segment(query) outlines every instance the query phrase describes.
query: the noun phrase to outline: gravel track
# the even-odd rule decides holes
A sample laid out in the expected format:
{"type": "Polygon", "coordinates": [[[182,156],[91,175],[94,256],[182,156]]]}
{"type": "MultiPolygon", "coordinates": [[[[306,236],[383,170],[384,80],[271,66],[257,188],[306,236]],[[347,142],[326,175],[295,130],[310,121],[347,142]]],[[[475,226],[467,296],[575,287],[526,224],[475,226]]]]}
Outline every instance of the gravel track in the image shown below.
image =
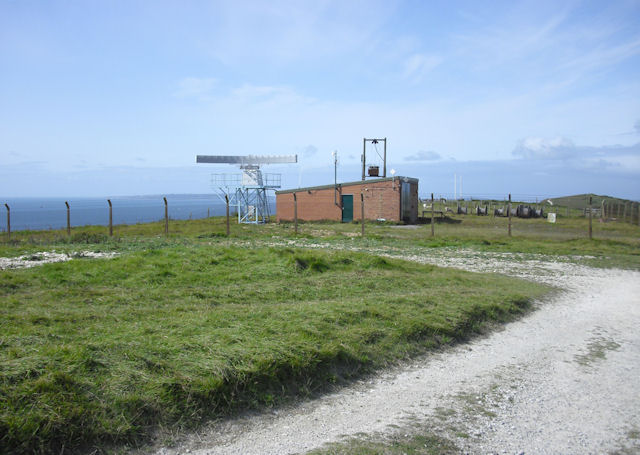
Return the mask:
{"type": "Polygon", "coordinates": [[[215,424],[198,434],[189,435],[178,447],[157,449],[157,455],[171,455],[180,453],[215,454],[282,454],[303,452],[356,435],[406,434],[427,429],[452,439],[465,453],[585,454],[590,453],[640,453],[640,272],[591,268],[540,256],[439,249],[412,254],[389,250],[372,252],[405,259],[468,270],[497,272],[554,285],[564,290],[538,305],[538,310],[486,337],[422,358],[365,382],[356,383],[335,393],[274,412],[247,416],[215,424]]]}

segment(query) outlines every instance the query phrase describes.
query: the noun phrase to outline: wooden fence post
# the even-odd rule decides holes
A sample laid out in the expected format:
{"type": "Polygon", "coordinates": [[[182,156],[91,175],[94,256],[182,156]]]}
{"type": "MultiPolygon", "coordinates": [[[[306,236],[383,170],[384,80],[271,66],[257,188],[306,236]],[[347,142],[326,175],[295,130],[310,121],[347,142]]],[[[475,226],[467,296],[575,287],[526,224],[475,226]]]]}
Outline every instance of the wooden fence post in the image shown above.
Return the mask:
{"type": "Polygon", "coordinates": [[[10,208],[8,204],[7,203],[3,204],[5,205],[7,212],[7,226],[8,240],[12,239],[11,238],[11,232],[10,213],[10,208]]]}
{"type": "Polygon", "coordinates": [[[108,199],[109,211],[109,236],[113,236],[113,227],[112,208],[112,203],[110,199],[108,199]]]}
{"type": "Polygon", "coordinates": [[[165,235],[168,235],[169,230],[168,227],[169,222],[168,217],[168,205],[167,198],[165,197],[163,197],[164,205],[164,214],[165,222],[164,231],[165,235]]]}
{"type": "Polygon", "coordinates": [[[592,196],[589,196],[589,202],[588,206],[589,214],[589,221],[588,232],[589,238],[591,241],[592,237],[592,196]]]}
{"type": "Polygon", "coordinates": [[[66,208],[67,214],[66,220],[67,222],[67,235],[69,236],[71,235],[70,222],[70,206],[68,202],[69,201],[65,201],[66,208]]]}
{"type": "Polygon", "coordinates": [[[508,197],[508,236],[510,237],[512,236],[511,229],[512,218],[511,213],[511,194],[509,194],[508,197]]]}
{"type": "Polygon", "coordinates": [[[365,235],[365,215],[364,198],[364,194],[361,190],[361,225],[362,223],[361,230],[361,234],[363,238],[365,235]]]}
{"type": "Polygon", "coordinates": [[[298,234],[298,224],[297,205],[297,196],[296,192],[293,193],[294,205],[294,230],[295,234],[298,234]]]}
{"type": "Polygon", "coordinates": [[[432,192],[431,195],[431,206],[432,210],[431,223],[431,236],[434,237],[434,213],[435,209],[434,202],[434,196],[432,192]]]}
{"type": "Polygon", "coordinates": [[[226,237],[230,236],[230,224],[229,205],[229,198],[227,194],[225,194],[226,212],[226,237]]]}

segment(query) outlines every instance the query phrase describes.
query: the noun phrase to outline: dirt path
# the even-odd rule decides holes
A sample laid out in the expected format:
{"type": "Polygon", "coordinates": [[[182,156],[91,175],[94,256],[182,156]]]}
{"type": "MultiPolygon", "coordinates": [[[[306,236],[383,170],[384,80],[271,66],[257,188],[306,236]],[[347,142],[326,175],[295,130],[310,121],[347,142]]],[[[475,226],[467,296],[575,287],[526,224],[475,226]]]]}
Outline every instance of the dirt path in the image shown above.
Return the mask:
{"type": "Polygon", "coordinates": [[[198,435],[193,435],[179,447],[159,449],[158,454],[196,453],[201,454],[279,454],[303,452],[352,435],[399,432],[406,434],[425,428],[451,439],[466,453],[582,454],[591,453],[640,453],[640,272],[598,269],[546,260],[542,257],[437,250],[410,256],[387,250],[384,254],[422,262],[480,271],[496,271],[552,284],[566,290],[540,305],[539,310],[487,337],[414,362],[366,383],[355,384],[337,393],[274,413],[246,417],[217,424],[198,435]]]}

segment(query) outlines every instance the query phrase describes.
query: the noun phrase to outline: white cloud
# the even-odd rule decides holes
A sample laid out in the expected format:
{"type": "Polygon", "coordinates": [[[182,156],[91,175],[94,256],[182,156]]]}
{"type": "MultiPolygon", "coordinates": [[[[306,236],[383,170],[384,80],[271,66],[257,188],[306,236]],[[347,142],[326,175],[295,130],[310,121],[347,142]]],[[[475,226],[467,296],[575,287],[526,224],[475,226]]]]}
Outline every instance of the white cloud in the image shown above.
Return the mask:
{"type": "Polygon", "coordinates": [[[528,137],[519,141],[512,153],[514,156],[518,156],[525,159],[562,159],[571,156],[575,147],[571,140],[562,137],[550,138],[528,137]]]}
{"type": "Polygon", "coordinates": [[[217,79],[212,78],[185,77],[178,84],[178,89],[174,92],[174,96],[178,98],[193,98],[202,99],[208,97],[217,83],[217,79]]]}

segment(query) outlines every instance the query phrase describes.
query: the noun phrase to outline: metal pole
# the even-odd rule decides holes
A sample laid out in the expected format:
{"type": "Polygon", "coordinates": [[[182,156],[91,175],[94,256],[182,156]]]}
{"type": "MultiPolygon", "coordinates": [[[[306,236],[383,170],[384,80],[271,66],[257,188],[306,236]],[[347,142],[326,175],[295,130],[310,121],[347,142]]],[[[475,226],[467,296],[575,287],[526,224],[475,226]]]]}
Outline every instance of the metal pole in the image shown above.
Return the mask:
{"type": "Polygon", "coordinates": [[[593,200],[593,199],[590,195],[589,198],[589,239],[590,241],[593,237],[593,228],[591,224],[592,221],[591,220],[593,217],[593,210],[591,210],[591,204],[593,200]]]}
{"type": "Polygon", "coordinates": [[[112,203],[110,199],[108,199],[109,211],[109,235],[112,236],[113,236],[113,228],[112,209],[112,203]]]}
{"type": "Polygon", "coordinates": [[[67,211],[67,235],[70,236],[70,207],[68,201],[65,201],[65,203],[67,211]]]}
{"type": "Polygon", "coordinates": [[[298,224],[297,205],[297,195],[294,191],[293,195],[294,201],[294,230],[295,234],[298,234],[298,224]]]}
{"type": "Polygon", "coordinates": [[[10,208],[8,204],[7,203],[3,204],[5,205],[7,212],[7,226],[8,240],[12,239],[11,238],[11,233],[10,214],[10,208]]]}
{"type": "Polygon", "coordinates": [[[384,167],[383,168],[383,177],[386,178],[386,171],[387,165],[386,167],[387,159],[387,139],[385,136],[384,141],[384,153],[383,158],[384,156],[383,163],[384,167]]]}
{"type": "Polygon", "coordinates": [[[509,194],[508,197],[508,236],[510,237],[512,236],[511,229],[512,224],[511,205],[511,194],[509,194]]]}
{"type": "Polygon", "coordinates": [[[365,175],[366,155],[366,138],[363,138],[363,153],[361,158],[362,160],[362,181],[366,180],[365,179],[365,175]]]}
{"type": "Polygon", "coordinates": [[[230,224],[229,205],[229,198],[227,194],[225,194],[226,210],[226,235],[229,236],[230,234],[230,224]]]}
{"type": "Polygon", "coordinates": [[[433,237],[435,233],[434,232],[434,208],[435,210],[434,203],[434,196],[432,192],[431,195],[431,206],[432,210],[431,223],[431,236],[433,237]]]}
{"type": "Polygon", "coordinates": [[[165,222],[164,231],[165,235],[168,235],[168,203],[166,197],[163,197],[165,209],[165,222]]]}
{"type": "Polygon", "coordinates": [[[337,201],[337,160],[338,162],[337,155],[337,151],[334,151],[334,205],[338,206],[337,201]]]}
{"type": "Polygon", "coordinates": [[[361,233],[364,238],[365,232],[365,217],[364,198],[364,194],[362,191],[361,194],[361,233]]]}

